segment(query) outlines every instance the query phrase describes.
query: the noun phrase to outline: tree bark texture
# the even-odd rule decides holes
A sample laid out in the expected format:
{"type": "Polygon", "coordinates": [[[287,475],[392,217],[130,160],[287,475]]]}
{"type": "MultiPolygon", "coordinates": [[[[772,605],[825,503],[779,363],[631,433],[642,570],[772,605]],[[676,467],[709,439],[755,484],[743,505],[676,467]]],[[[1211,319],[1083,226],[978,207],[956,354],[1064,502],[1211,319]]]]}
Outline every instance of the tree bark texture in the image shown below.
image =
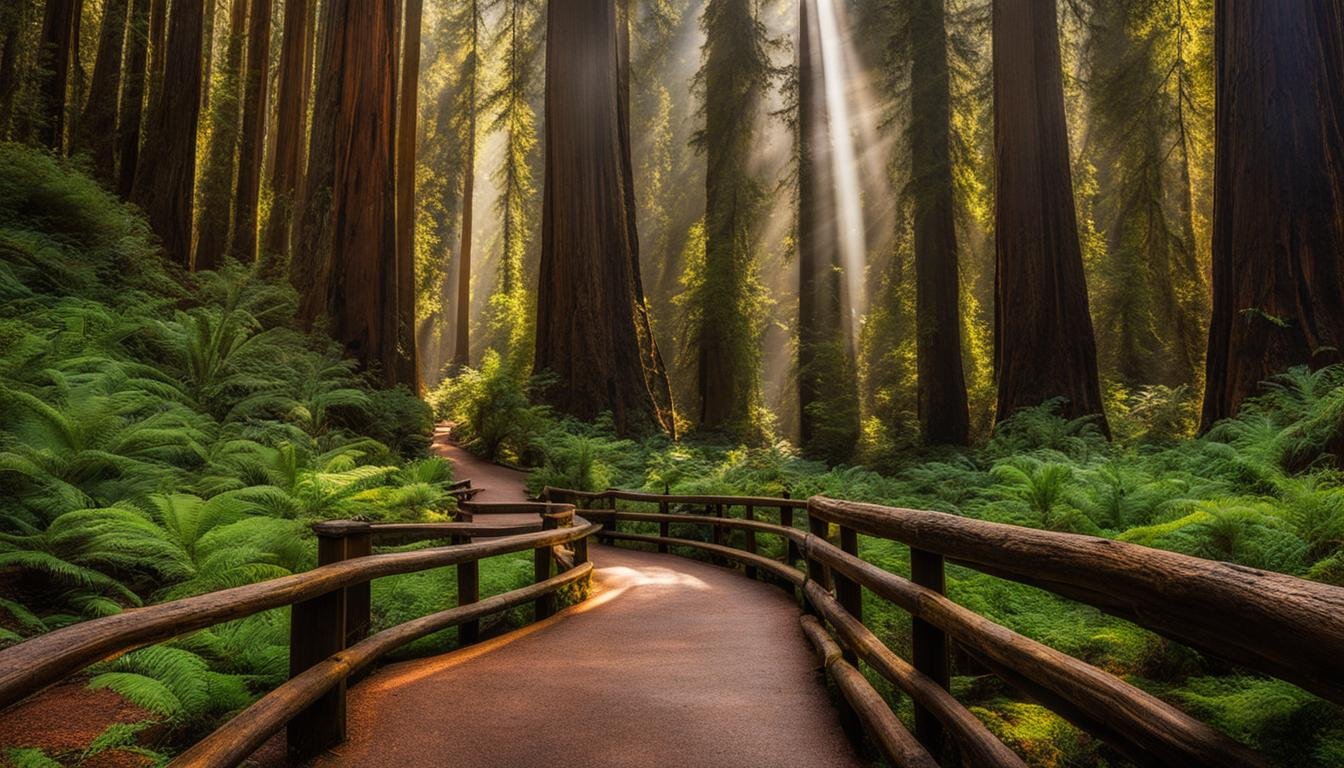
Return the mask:
{"type": "Polygon", "coordinates": [[[19,53],[20,32],[24,28],[28,7],[26,3],[16,3],[10,7],[0,11],[0,20],[3,24],[3,51],[0,51],[0,137],[8,137],[13,109],[15,95],[18,89],[17,64],[19,53]]]}
{"type": "Polygon", "coordinates": [[[306,116],[309,69],[305,66],[310,37],[314,34],[309,25],[309,13],[316,0],[287,0],[284,11],[282,46],[279,63],[278,104],[276,123],[274,127],[275,145],[270,183],[271,207],[264,232],[262,249],[263,273],[278,274],[284,269],[290,250],[292,223],[304,158],[304,132],[306,116]]]}
{"type": "Polygon", "coordinates": [[[423,0],[406,0],[404,46],[397,125],[397,250],[396,269],[397,291],[397,379],[415,391],[420,390],[417,344],[415,334],[416,312],[415,249],[416,199],[416,145],[418,125],[418,88],[420,71],[421,31],[423,12],[423,0]]]}
{"type": "Polygon", "coordinates": [[[911,11],[912,27],[911,110],[910,141],[913,200],[919,414],[925,443],[965,445],[969,436],[969,412],[962,358],[958,258],[950,142],[951,114],[945,0],[915,0],[911,11]]]}
{"type": "Polygon", "coordinates": [[[232,0],[224,57],[213,85],[216,93],[209,114],[209,142],[199,185],[196,242],[193,266],[194,270],[211,270],[219,266],[228,249],[237,174],[237,153],[240,135],[240,80],[247,23],[247,0],[232,0]]]}
{"type": "Polygon", "coordinates": [[[105,4],[89,97],[80,119],[76,148],[89,152],[95,176],[106,184],[112,184],[115,179],[118,97],[121,86],[123,48],[127,24],[128,0],[108,0],[105,4]]]}
{"type": "Polygon", "coordinates": [[[341,99],[341,75],[346,55],[339,26],[343,21],[348,0],[330,0],[323,3],[315,50],[317,79],[314,91],[307,171],[303,179],[299,219],[296,223],[289,272],[291,282],[300,295],[299,321],[302,328],[311,329],[326,312],[332,272],[332,217],[335,174],[336,123],[341,99]]]}
{"type": "Polygon", "coordinates": [[[38,89],[39,106],[38,111],[37,139],[43,145],[59,153],[64,149],[67,101],[71,72],[75,65],[74,53],[78,45],[77,29],[83,4],[82,0],[47,0],[43,20],[38,58],[40,83],[38,89]]]}
{"type": "Polygon", "coordinates": [[[576,0],[548,7],[545,121],[545,173],[535,366],[538,372],[551,372],[556,379],[541,397],[560,411],[588,420],[610,410],[618,430],[626,433],[673,428],[672,414],[659,408],[650,387],[644,361],[651,359],[639,329],[636,271],[630,235],[620,123],[620,71],[614,0],[576,0]]]}
{"type": "Polygon", "coordinates": [[[1322,366],[1340,361],[1344,343],[1344,8],[1333,2],[1234,3],[1222,0],[1216,4],[1217,99],[1213,265],[1213,312],[1209,338],[1203,429],[1234,414],[1262,381],[1294,365],[1322,366]]]}
{"type": "Polygon", "coordinates": [[[479,51],[480,17],[476,0],[472,0],[472,49],[469,55],[468,102],[470,113],[468,120],[468,135],[463,177],[462,206],[458,262],[455,337],[453,360],[453,367],[459,370],[470,365],[470,325],[472,257],[472,236],[474,205],[474,189],[477,142],[477,83],[480,60],[479,51]]]}
{"type": "Polygon", "coordinates": [[[152,229],[159,237],[169,257],[186,267],[190,266],[193,214],[193,185],[195,179],[199,97],[201,86],[201,56],[203,8],[202,0],[174,0],[173,12],[167,33],[167,50],[161,95],[149,118],[139,159],[133,200],[146,211],[152,229]]]}
{"type": "Polygon", "coordinates": [[[237,184],[230,238],[230,255],[241,263],[250,264],[257,260],[258,212],[263,147],[266,133],[267,96],[269,77],[272,0],[251,0],[247,46],[247,62],[242,81],[242,120],[238,154],[237,184]]]}
{"type": "Polygon", "coordinates": [[[1065,118],[1056,5],[1038,0],[995,0],[993,10],[994,100],[996,167],[996,300],[995,353],[998,394],[997,422],[1020,410],[1059,398],[1065,418],[1097,415],[1106,431],[1097,370],[1097,357],[1078,234],[1065,118]]]}
{"type": "Polygon", "coordinates": [[[144,110],[147,58],[149,39],[149,21],[150,5],[149,0],[132,0],[126,40],[123,85],[120,99],[117,132],[117,189],[122,198],[130,198],[132,191],[138,159],[144,110]]]}

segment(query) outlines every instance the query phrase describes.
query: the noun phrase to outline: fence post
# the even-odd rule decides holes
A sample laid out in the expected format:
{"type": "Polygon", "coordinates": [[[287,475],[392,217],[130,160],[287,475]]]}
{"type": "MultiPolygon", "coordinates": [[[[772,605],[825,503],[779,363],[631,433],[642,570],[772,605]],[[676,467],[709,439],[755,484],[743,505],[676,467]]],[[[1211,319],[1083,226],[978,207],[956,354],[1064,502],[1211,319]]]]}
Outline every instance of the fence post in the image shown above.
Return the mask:
{"type": "MultiPolygon", "coordinates": [[[[371,624],[371,583],[366,581],[346,589],[346,648],[368,637],[371,624]]],[[[345,560],[372,555],[372,532],[371,525],[367,523],[356,523],[347,530],[345,538],[345,560]]]]}
{"type": "MultiPolygon", "coordinates": [[[[670,523],[664,519],[659,522],[659,536],[664,539],[670,537],[670,523]]],[[[665,499],[659,500],[659,514],[666,515],[670,513],[670,507],[669,502],[665,499]]],[[[669,554],[669,545],[664,542],[660,542],[657,547],[657,551],[661,554],[669,554]]]]}
{"type": "MultiPolygon", "coordinates": [[[[949,687],[949,669],[948,646],[946,634],[936,626],[915,617],[912,629],[912,652],[914,668],[945,689],[949,687]]],[[[911,561],[911,578],[914,583],[941,594],[945,593],[945,580],[944,559],[942,555],[911,547],[910,551],[911,561]]],[[[916,737],[937,760],[942,756],[944,736],[941,722],[927,709],[915,705],[916,737]]]]}
{"type": "MultiPolygon", "coordinates": [[[[725,529],[720,525],[714,525],[712,533],[712,542],[717,545],[724,546],[726,542],[725,529]]],[[[725,517],[726,511],[725,506],[721,504],[717,504],[713,506],[713,516],[722,519],[725,517]]],[[[729,566],[732,564],[721,556],[713,555],[710,560],[719,566],[729,566]]]]}
{"type": "MultiPolygon", "coordinates": [[[[534,549],[534,583],[540,583],[552,577],[553,552],[551,546],[541,546],[534,549]]],[[[533,619],[539,621],[549,617],[555,613],[555,594],[551,592],[536,598],[533,619]]],[[[542,530],[556,530],[558,526],[558,519],[548,511],[541,513],[542,530]]]]}
{"type": "MultiPolygon", "coordinates": [[[[839,572],[832,572],[831,576],[834,582],[837,601],[855,619],[862,623],[862,586],[839,572]]],[[[841,525],[839,529],[841,550],[852,556],[858,558],[858,535],[855,529],[841,525]]],[[[844,657],[852,665],[857,666],[858,660],[857,654],[848,648],[844,649],[844,657]]]]}
{"type": "MultiPolygon", "coordinates": [[[[748,527],[745,531],[745,543],[747,552],[751,554],[756,554],[757,548],[755,531],[748,527]]],[[[744,505],[744,519],[752,522],[755,518],[753,505],[744,505]]],[[[757,568],[753,565],[748,565],[745,569],[746,578],[755,579],[757,576],[757,568]]]]}
{"type": "MultiPolygon", "coordinates": [[[[291,606],[290,677],[294,677],[346,647],[348,606],[346,589],[338,589],[291,606]]],[[[291,719],[287,726],[288,749],[293,759],[304,760],[313,757],[343,741],[346,733],[346,685],[345,680],[291,719]]],[[[350,534],[358,532],[368,534],[369,524],[352,521],[325,521],[312,526],[318,542],[318,567],[344,561],[348,556],[347,542],[350,534]]]]}
{"type": "MultiPolygon", "coordinates": [[[[786,564],[791,566],[798,561],[800,557],[800,553],[795,542],[791,539],[785,540],[786,564]]],[[[790,506],[780,506],[780,513],[781,526],[791,528],[793,527],[793,508],[790,506]]],[[[791,498],[788,490],[785,490],[782,497],[787,500],[791,498]]]]}
{"type": "MultiPolygon", "coordinates": [[[[457,606],[461,606],[479,602],[479,561],[472,560],[459,563],[456,567],[457,580],[457,606]]],[[[459,646],[471,645],[479,640],[480,619],[473,619],[459,625],[458,630],[459,646]]],[[[452,536],[450,542],[454,545],[471,544],[471,536],[459,535],[452,536]]]]}

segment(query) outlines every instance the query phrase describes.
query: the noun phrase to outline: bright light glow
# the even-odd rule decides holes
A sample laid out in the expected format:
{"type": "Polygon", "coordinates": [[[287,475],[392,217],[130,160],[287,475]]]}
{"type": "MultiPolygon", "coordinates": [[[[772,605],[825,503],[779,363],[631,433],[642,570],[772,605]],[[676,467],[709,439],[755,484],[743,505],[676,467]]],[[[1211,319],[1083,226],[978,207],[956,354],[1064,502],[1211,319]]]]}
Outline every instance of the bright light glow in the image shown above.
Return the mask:
{"type": "Polygon", "coordinates": [[[833,0],[817,0],[819,42],[822,59],[822,82],[824,87],[832,149],[835,202],[839,218],[837,224],[846,283],[846,305],[850,311],[851,333],[856,332],[859,320],[866,310],[866,294],[863,283],[866,264],[866,248],[858,173],[859,164],[855,149],[845,88],[850,78],[844,60],[844,41],[840,33],[836,9],[833,0]]]}

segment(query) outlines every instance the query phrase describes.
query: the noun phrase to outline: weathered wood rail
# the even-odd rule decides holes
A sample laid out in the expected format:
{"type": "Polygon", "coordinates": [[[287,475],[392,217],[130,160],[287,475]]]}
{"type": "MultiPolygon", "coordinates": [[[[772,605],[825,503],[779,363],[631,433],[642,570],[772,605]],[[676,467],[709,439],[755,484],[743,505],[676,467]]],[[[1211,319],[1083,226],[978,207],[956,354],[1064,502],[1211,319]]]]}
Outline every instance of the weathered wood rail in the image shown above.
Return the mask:
{"type": "Polygon", "coordinates": [[[804,617],[804,628],[843,695],[844,720],[861,723],[883,754],[897,766],[955,765],[1020,766],[1025,764],[948,692],[951,642],[985,668],[1141,765],[1208,766],[1269,766],[1269,762],[1252,749],[1122,679],[975,614],[944,596],[945,561],[1044,589],[1126,619],[1169,638],[1252,670],[1286,680],[1339,705],[1344,699],[1344,589],[1287,576],[1105,539],[979,521],[942,513],[892,508],[816,497],[805,502],[784,498],[658,495],[616,490],[594,493],[547,488],[541,498],[573,503],[602,528],[600,540],[649,544],[666,553],[673,547],[697,548],[714,560],[740,563],[748,575],[769,573],[798,594],[812,615],[804,617]],[[913,617],[912,660],[901,659],[862,623],[863,590],[908,612],[913,617]],[[860,535],[898,542],[911,547],[910,578],[878,568],[857,556],[860,535]],[[913,739],[858,670],[860,661],[913,699],[916,718],[913,739]],[[779,536],[783,556],[776,560],[756,552],[760,534],[779,536]],[[670,536],[674,523],[709,528],[709,541],[670,536]],[[620,531],[622,521],[657,524],[658,535],[620,531]],[[728,546],[727,531],[742,531],[743,550],[728,546]],[[807,518],[805,530],[794,523],[798,512],[807,518]]]}
{"type": "Polygon", "coordinates": [[[511,513],[536,515],[536,522],[497,524],[468,522],[383,525],[352,521],[328,521],[313,526],[318,542],[318,567],[303,573],[131,610],[63,628],[0,651],[0,710],[8,707],[96,662],[217,624],[289,605],[291,612],[290,679],[169,763],[176,767],[208,768],[238,765],[281,728],[286,728],[291,757],[309,758],[341,742],[345,736],[345,684],[391,651],[440,630],[458,626],[462,643],[474,642],[479,619],[532,602],[538,619],[552,615],[558,590],[586,580],[592,571],[585,541],[601,527],[576,516],[572,504],[532,503],[512,506],[511,513]],[[373,579],[448,566],[458,567],[457,606],[370,635],[370,583],[373,579]],[[481,559],[530,550],[534,552],[535,578],[533,585],[480,600],[477,567],[481,559]],[[450,540],[453,544],[403,552],[373,553],[373,544],[450,540]]]}

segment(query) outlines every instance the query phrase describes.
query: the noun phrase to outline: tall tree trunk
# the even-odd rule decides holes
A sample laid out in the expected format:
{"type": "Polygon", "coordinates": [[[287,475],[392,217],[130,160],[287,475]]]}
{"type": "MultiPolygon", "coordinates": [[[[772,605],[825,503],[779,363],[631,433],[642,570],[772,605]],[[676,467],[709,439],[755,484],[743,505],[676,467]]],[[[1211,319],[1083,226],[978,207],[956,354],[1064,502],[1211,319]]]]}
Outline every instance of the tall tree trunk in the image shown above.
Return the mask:
{"type": "Polygon", "coordinates": [[[215,23],[217,12],[217,0],[206,0],[203,25],[202,68],[202,81],[204,85],[201,94],[201,114],[208,114],[212,89],[214,62],[215,23]]]}
{"type": "Polygon", "coordinates": [[[1263,380],[1294,365],[1322,366],[1340,361],[1344,344],[1344,149],[1344,9],[1337,3],[1233,3],[1221,0],[1216,5],[1217,98],[1213,265],[1213,312],[1209,341],[1203,429],[1235,413],[1263,380]]]}
{"type": "Polygon", "coordinates": [[[310,70],[306,65],[313,31],[309,24],[310,10],[317,0],[287,0],[284,12],[283,40],[279,64],[278,111],[274,129],[275,145],[270,183],[271,206],[263,237],[262,257],[263,261],[262,271],[270,276],[282,273],[289,257],[293,216],[303,164],[304,135],[310,70]]]}
{"type": "Polygon", "coordinates": [[[825,96],[825,78],[842,76],[825,71],[819,41],[819,9],[813,0],[800,1],[798,100],[798,232],[799,306],[798,331],[800,430],[801,444],[809,454],[837,461],[849,458],[860,437],[855,366],[842,300],[844,289],[831,129],[825,96]]]}
{"type": "Polygon", "coordinates": [[[1097,358],[1077,227],[1065,117],[1056,9],[1054,3],[1037,0],[995,0],[993,13],[994,100],[996,164],[996,370],[998,378],[998,422],[1020,410],[1059,398],[1066,418],[1095,415],[1106,432],[1097,369],[1097,358]]]}
{"type": "Polygon", "coordinates": [[[343,22],[349,0],[328,0],[323,4],[315,46],[317,80],[314,91],[307,171],[303,178],[298,219],[296,223],[289,272],[290,280],[300,296],[299,321],[302,328],[309,329],[326,313],[332,272],[332,218],[335,176],[336,124],[340,107],[342,75],[346,53],[339,24],[343,22]]]}
{"type": "Polygon", "coordinates": [[[199,218],[193,267],[197,271],[216,269],[227,252],[237,174],[237,152],[240,135],[240,86],[243,51],[247,22],[247,0],[232,0],[224,58],[213,86],[215,92],[209,117],[209,141],[200,180],[197,205],[199,218]]]}
{"type": "Polygon", "coordinates": [[[553,373],[557,380],[541,396],[560,411],[590,420],[606,409],[612,411],[616,427],[623,432],[673,428],[672,414],[659,408],[644,369],[651,352],[641,348],[634,262],[626,207],[619,106],[619,63],[614,0],[574,0],[548,5],[545,126],[545,175],[535,368],[553,373]]]}
{"type": "MultiPolygon", "coordinates": [[[[146,84],[147,101],[145,106],[150,114],[156,112],[162,91],[165,62],[167,58],[167,44],[166,40],[168,0],[151,0],[148,33],[149,37],[148,72],[146,84]]],[[[202,74],[203,89],[208,88],[209,84],[202,74]]]]}
{"type": "Polygon", "coordinates": [[[203,7],[202,0],[174,0],[174,10],[167,34],[167,50],[161,95],[148,120],[132,198],[147,212],[151,227],[161,240],[168,255],[187,268],[190,263],[193,215],[193,184],[195,176],[199,97],[201,86],[201,58],[203,7]]]}
{"type": "Polygon", "coordinates": [[[237,186],[234,198],[234,212],[230,236],[230,255],[241,263],[252,264],[257,258],[258,212],[262,157],[266,129],[267,93],[270,53],[271,0],[251,0],[248,37],[247,65],[243,80],[243,111],[238,156],[237,186]]]}
{"type": "Polygon", "coordinates": [[[396,253],[393,119],[395,112],[396,83],[393,76],[396,54],[395,0],[385,0],[365,7],[366,0],[333,0],[346,5],[344,17],[335,29],[345,49],[340,106],[336,121],[331,304],[334,332],[347,353],[368,368],[379,367],[386,385],[396,384],[396,350],[388,345],[388,325],[396,323],[395,306],[396,253]]]}
{"type": "Polygon", "coordinates": [[[47,0],[39,44],[38,69],[41,80],[38,89],[37,140],[43,145],[60,153],[64,148],[68,90],[78,41],[77,31],[83,0],[47,0]]]}
{"type": "Polygon", "coordinates": [[[96,177],[110,186],[115,181],[117,102],[121,86],[123,45],[127,26],[128,0],[106,0],[89,96],[80,120],[76,149],[89,151],[96,177]]]}
{"type": "Polygon", "coordinates": [[[18,89],[17,63],[19,55],[20,32],[24,28],[29,3],[19,1],[0,11],[0,20],[3,24],[3,50],[0,54],[0,138],[8,138],[15,95],[18,89]]]}
{"type": "Polygon", "coordinates": [[[149,0],[133,0],[128,26],[125,59],[125,73],[120,101],[117,135],[117,149],[118,165],[117,188],[119,194],[125,199],[131,196],[138,160],[141,127],[144,111],[144,100],[149,32],[149,0]]]}
{"type": "Polygon", "coordinates": [[[953,179],[950,152],[950,85],[948,65],[945,0],[914,0],[910,37],[912,41],[910,150],[913,199],[919,410],[924,441],[928,444],[966,445],[969,435],[969,415],[960,336],[959,279],[953,179]]]}
{"type": "Polygon", "coordinates": [[[423,0],[406,0],[404,50],[401,74],[397,146],[397,322],[398,382],[405,384],[415,391],[420,389],[416,335],[415,225],[416,221],[416,143],[418,127],[418,98],[423,0]]]}
{"type": "Polygon", "coordinates": [[[470,319],[471,297],[470,284],[472,269],[472,235],[474,204],[474,188],[477,141],[477,86],[479,63],[479,17],[478,0],[472,0],[472,34],[469,58],[468,106],[469,110],[467,152],[463,174],[463,192],[457,287],[455,343],[452,363],[454,368],[460,369],[470,365],[470,319]]]}

